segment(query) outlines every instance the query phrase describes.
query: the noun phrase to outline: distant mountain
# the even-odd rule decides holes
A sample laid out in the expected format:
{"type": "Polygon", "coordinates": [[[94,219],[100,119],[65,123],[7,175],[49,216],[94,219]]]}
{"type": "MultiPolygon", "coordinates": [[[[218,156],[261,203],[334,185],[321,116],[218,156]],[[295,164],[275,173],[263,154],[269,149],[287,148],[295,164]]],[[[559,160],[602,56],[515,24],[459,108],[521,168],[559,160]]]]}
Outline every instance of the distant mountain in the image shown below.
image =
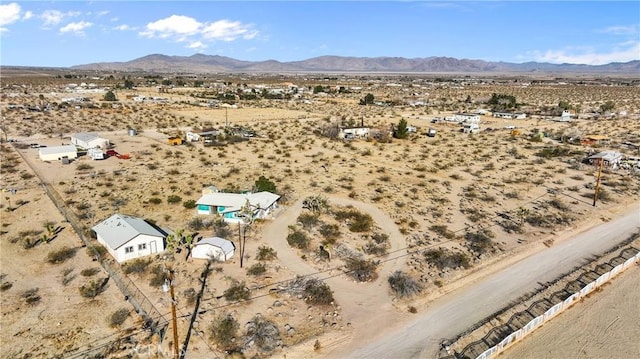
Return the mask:
{"type": "Polygon", "coordinates": [[[321,56],[301,61],[281,62],[275,60],[259,61],[244,61],[222,56],[197,54],[190,56],[170,56],[159,54],[152,54],[126,62],[117,62],[97,63],[73,66],[72,69],[83,70],[137,71],[165,73],[169,72],[192,73],[246,72],[263,73],[292,72],[338,72],[419,73],[520,73],[543,72],[603,74],[640,74],[640,59],[624,63],[612,63],[601,65],[556,64],[532,62],[522,63],[490,62],[481,60],[459,59],[448,57],[409,58],[395,57],[359,57],[321,56]]]}

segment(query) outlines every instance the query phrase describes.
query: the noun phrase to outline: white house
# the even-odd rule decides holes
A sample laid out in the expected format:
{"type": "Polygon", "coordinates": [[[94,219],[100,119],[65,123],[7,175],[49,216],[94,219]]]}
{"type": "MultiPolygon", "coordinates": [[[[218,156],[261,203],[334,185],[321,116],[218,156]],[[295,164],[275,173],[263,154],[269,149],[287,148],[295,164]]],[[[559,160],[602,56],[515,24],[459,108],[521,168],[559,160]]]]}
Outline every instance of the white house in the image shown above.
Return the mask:
{"type": "Polygon", "coordinates": [[[468,134],[479,133],[480,131],[480,127],[476,124],[471,123],[473,124],[468,124],[464,125],[463,130],[462,128],[463,133],[470,133],[468,134]]]}
{"type": "Polygon", "coordinates": [[[92,228],[96,235],[98,242],[104,246],[108,251],[118,262],[122,262],[133,259],[154,254],[165,250],[165,242],[167,235],[167,231],[149,223],[143,219],[135,217],[119,214],[115,214],[92,228]]]}
{"type": "Polygon", "coordinates": [[[56,161],[60,160],[64,157],[69,159],[73,159],[77,158],[77,148],[73,145],[65,145],[63,146],[41,147],[39,150],[39,156],[42,161],[56,161]]]}
{"type": "Polygon", "coordinates": [[[218,261],[228,261],[234,254],[235,250],[235,246],[232,241],[217,237],[211,237],[207,238],[204,238],[194,245],[191,254],[192,258],[201,259],[210,259],[218,261]]]}
{"type": "Polygon", "coordinates": [[[476,114],[468,113],[457,113],[453,115],[455,122],[468,123],[474,123],[476,124],[480,122],[480,115],[476,114]]]}
{"type": "Polygon", "coordinates": [[[561,122],[571,122],[573,118],[573,116],[570,111],[564,109],[561,115],[561,116],[552,118],[552,121],[561,122]]]}
{"type": "Polygon", "coordinates": [[[187,131],[186,134],[186,140],[190,142],[198,142],[200,139],[200,135],[197,133],[187,131]]]}
{"type": "Polygon", "coordinates": [[[277,206],[277,202],[280,196],[269,192],[263,191],[264,192],[242,194],[232,193],[212,193],[204,194],[197,202],[197,213],[204,215],[217,215],[222,217],[226,222],[237,223],[243,222],[244,218],[240,211],[248,202],[254,219],[265,219],[277,206]]]}
{"type": "Polygon", "coordinates": [[[619,167],[624,156],[622,153],[615,151],[610,150],[606,150],[598,153],[587,158],[594,166],[599,166],[601,161],[604,166],[611,167],[615,169],[619,167]]]}
{"type": "Polygon", "coordinates": [[[78,133],[71,135],[71,143],[79,147],[86,149],[96,148],[100,148],[104,149],[109,147],[109,140],[101,137],[96,134],[83,132],[84,133],[78,133]]]}
{"type": "Polygon", "coordinates": [[[339,133],[337,138],[344,139],[365,138],[369,137],[370,131],[370,127],[345,127],[340,129],[339,133]]]}
{"type": "Polygon", "coordinates": [[[500,112],[494,112],[492,116],[494,117],[506,119],[526,119],[526,114],[524,113],[518,113],[500,112]]]}

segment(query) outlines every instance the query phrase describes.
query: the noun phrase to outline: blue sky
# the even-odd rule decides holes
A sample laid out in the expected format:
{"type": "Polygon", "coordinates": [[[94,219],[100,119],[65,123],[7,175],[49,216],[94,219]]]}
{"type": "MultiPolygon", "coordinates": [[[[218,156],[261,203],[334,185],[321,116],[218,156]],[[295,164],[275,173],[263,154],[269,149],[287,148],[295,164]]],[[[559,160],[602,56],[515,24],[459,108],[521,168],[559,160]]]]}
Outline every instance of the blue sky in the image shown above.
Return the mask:
{"type": "Polygon", "coordinates": [[[150,54],[189,56],[197,53],[227,56],[241,60],[256,61],[268,60],[295,61],[325,55],[368,57],[381,56],[415,58],[441,56],[492,61],[600,64],[612,62],[623,62],[640,59],[640,1],[605,2],[593,1],[455,1],[451,2],[441,1],[233,1],[5,1],[0,2],[0,64],[7,65],[63,67],[96,62],[127,61],[150,54]]]}

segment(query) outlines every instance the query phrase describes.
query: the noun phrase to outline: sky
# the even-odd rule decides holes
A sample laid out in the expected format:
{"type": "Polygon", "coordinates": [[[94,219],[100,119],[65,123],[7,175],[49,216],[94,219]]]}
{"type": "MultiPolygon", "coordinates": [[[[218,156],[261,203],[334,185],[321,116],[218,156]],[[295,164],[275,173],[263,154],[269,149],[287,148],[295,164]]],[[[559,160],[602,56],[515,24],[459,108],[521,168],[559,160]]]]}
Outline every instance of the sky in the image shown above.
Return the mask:
{"type": "Polygon", "coordinates": [[[640,1],[450,1],[176,1],[0,1],[0,65],[63,67],[100,62],[124,62],[151,54],[190,56],[196,54],[219,55],[247,61],[297,61],[325,55],[364,57],[390,57],[423,58],[436,56],[521,63],[531,61],[555,63],[600,64],[640,60],[640,1]]]}

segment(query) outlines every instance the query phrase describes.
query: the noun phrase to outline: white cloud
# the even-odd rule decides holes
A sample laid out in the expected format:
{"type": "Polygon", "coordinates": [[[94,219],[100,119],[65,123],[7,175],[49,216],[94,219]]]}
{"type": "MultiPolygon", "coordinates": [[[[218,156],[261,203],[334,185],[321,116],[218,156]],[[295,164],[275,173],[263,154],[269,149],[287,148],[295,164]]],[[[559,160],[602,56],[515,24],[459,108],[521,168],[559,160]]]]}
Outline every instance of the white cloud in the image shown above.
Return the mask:
{"type": "Polygon", "coordinates": [[[120,25],[113,27],[114,30],[123,31],[132,30],[132,29],[129,25],[123,24],[121,25],[120,25]]]}
{"type": "Polygon", "coordinates": [[[33,13],[30,11],[26,11],[23,16],[22,19],[23,20],[27,20],[32,18],[33,17],[33,13]]]}
{"type": "Polygon", "coordinates": [[[72,33],[78,35],[84,35],[84,30],[92,26],[93,24],[89,22],[81,21],[80,22],[70,23],[61,28],[60,28],[59,32],[62,34],[67,33],[72,33]]]}
{"type": "Polygon", "coordinates": [[[597,32],[617,35],[637,35],[639,31],[639,26],[637,25],[619,25],[617,26],[611,26],[600,30],[597,32]]]}
{"type": "Polygon", "coordinates": [[[43,25],[46,27],[56,25],[61,22],[64,16],[65,15],[61,12],[57,10],[47,10],[42,13],[40,17],[43,19],[44,23],[43,25]]]}
{"type": "Polygon", "coordinates": [[[13,23],[17,21],[21,18],[20,14],[21,10],[20,6],[16,3],[12,3],[5,5],[0,5],[0,33],[9,30],[5,26],[13,23]]]}
{"type": "Polygon", "coordinates": [[[208,48],[206,47],[208,46],[200,41],[196,41],[191,43],[187,46],[187,48],[199,50],[208,48]]]}
{"type": "Polygon", "coordinates": [[[50,28],[53,26],[57,25],[62,22],[65,18],[76,17],[82,14],[78,11],[70,11],[65,13],[57,10],[46,10],[39,16],[43,21],[43,26],[46,28],[50,28]]]}
{"type": "Polygon", "coordinates": [[[535,51],[531,53],[531,57],[540,62],[561,63],[599,65],[615,62],[626,62],[636,60],[640,60],[640,41],[629,41],[618,44],[608,51],[597,51],[591,48],[567,48],[559,50],[535,51]]]}
{"type": "Polygon", "coordinates": [[[187,42],[189,48],[205,48],[207,41],[233,41],[240,38],[247,40],[255,38],[258,34],[258,31],[253,30],[251,25],[225,19],[209,23],[205,22],[201,22],[191,17],[179,15],[172,15],[172,16],[152,22],[148,23],[143,30],[139,32],[140,36],[151,38],[169,39],[176,42],[187,42]]]}
{"type": "Polygon", "coordinates": [[[178,15],[173,15],[169,17],[147,24],[145,30],[140,33],[143,36],[151,38],[159,37],[160,38],[169,38],[178,35],[178,36],[191,35],[197,33],[202,26],[202,24],[196,20],[190,17],[178,15]]]}
{"type": "Polygon", "coordinates": [[[237,21],[231,21],[224,19],[207,25],[202,29],[202,34],[205,39],[221,40],[226,41],[232,41],[240,37],[247,39],[252,39],[257,35],[257,31],[252,31],[248,25],[245,25],[237,21]]]}

